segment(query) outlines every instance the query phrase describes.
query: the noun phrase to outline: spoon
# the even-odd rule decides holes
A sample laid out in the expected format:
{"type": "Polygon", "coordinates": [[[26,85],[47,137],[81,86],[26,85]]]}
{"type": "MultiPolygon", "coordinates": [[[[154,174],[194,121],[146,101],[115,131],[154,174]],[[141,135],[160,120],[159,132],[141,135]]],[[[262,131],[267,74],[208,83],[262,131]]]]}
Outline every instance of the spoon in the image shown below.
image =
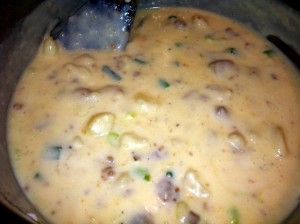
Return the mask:
{"type": "Polygon", "coordinates": [[[124,50],[126,47],[136,11],[137,5],[136,0],[90,0],[81,5],[80,5],[68,19],[62,21],[50,32],[50,36],[55,40],[56,40],[67,50],[124,50]]]}

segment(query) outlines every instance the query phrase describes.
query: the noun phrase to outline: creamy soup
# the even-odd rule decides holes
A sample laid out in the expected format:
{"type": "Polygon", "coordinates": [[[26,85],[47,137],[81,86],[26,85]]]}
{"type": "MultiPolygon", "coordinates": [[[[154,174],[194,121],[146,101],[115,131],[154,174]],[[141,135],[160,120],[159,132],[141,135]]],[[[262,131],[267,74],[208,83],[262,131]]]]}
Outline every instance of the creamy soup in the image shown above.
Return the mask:
{"type": "Polygon", "coordinates": [[[8,122],[8,137],[11,160],[18,180],[28,198],[51,223],[68,224],[104,224],[108,223],[125,224],[192,224],[203,223],[230,224],[279,223],[289,214],[299,201],[300,167],[300,118],[299,75],[278,51],[255,34],[235,22],[208,12],[190,9],[166,8],[143,11],[138,13],[129,44],[125,52],[96,52],[86,51],[66,52],[50,38],[46,38],[37,55],[22,77],[17,87],[11,105],[8,122]]]}

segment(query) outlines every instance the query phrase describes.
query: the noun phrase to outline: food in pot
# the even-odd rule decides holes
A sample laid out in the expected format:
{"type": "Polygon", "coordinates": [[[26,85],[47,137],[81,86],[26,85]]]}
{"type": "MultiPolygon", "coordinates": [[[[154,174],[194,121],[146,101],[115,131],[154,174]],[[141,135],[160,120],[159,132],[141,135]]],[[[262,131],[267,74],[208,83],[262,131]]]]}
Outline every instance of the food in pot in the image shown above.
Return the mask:
{"type": "Polygon", "coordinates": [[[182,8],[163,8],[139,12],[129,44],[125,52],[65,51],[51,39],[46,38],[37,55],[20,80],[11,103],[8,125],[8,136],[11,160],[18,180],[28,198],[50,222],[68,224],[86,223],[173,224],[228,223],[232,224],[279,223],[289,214],[299,201],[300,163],[300,87],[298,74],[274,47],[238,23],[205,11],[182,8]]]}

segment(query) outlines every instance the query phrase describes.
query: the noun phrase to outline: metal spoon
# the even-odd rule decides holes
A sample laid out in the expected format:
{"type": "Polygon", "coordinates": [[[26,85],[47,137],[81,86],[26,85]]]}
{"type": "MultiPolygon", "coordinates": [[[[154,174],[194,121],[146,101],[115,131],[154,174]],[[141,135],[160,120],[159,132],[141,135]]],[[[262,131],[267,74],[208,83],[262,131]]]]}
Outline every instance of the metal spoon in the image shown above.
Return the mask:
{"type": "Polygon", "coordinates": [[[137,5],[136,0],[90,0],[81,5],[76,9],[74,9],[74,14],[67,19],[62,21],[50,32],[50,36],[54,39],[59,41],[65,49],[70,50],[125,50],[129,36],[129,33],[131,29],[136,11],[137,5]]]}

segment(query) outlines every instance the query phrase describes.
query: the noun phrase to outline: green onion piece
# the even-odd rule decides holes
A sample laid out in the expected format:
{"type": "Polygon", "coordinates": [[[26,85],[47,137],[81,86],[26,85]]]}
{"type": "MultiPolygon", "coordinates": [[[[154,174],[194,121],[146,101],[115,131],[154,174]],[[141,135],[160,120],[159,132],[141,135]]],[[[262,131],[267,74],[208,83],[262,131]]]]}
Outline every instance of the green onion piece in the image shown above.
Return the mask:
{"type": "Polygon", "coordinates": [[[173,172],[171,171],[167,171],[166,174],[167,177],[173,178],[174,176],[173,172]]]}
{"type": "Polygon", "coordinates": [[[104,72],[107,76],[116,81],[118,81],[122,80],[122,78],[119,74],[112,70],[109,66],[105,65],[103,66],[102,67],[102,72],[104,72]]]}
{"type": "Polygon", "coordinates": [[[41,174],[42,173],[37,172],[36,174],[35,172],[34,179],[35,179],[40,181],[44,179],[43,178],[41,174]]]}
{"type": "Polygon", "coordinates": [[[137,117],[137,113],[135,112],[128,112],[126,115],[126,119],[128,120],[132,120],[136,118],[137,117]]]}
{"type": "Polygon", "coordinates": [[[238,55],[238,50],[235,48],[232,47],[228,48],[224,51],[227,53],[234,55],[238,55]]]}
{"type": "Polygon", "coordinates": [[[275,55],[275,51],[273,49],[269,49],[264,51],[263,50],[263,54],[264,54],[271,58],[272,57],[275,55]]]}
{"type": "Polygon", "coordinates": [[[178,49],[179,48],[183,46],[183,43],[179,42],[176,42],[175,45],[178,49]]]}
{"type": "Polygon", "coordinates": [[[134,58],[133,60],[135,60],[133,61],[139,64],[143,65],[147,64],[147,62],[143,60],[138,58],[134,58]]]}
{"type": "Polygon", "coordinates": [[[234,208],[229,209],[229,214],[230,224],[240,224],[240,214],[237,208],[233,207],[234,208]]]}
{"type": "Polygon", "coordinates": [[[170,87],[170,85],[167,81],[163,79],[159,79],[159,85],[163,88],[165,89],[170,87]]]}
{"type": "Polygon", "coordinates": [[[62,147],[63,146],[56,145],[58,146],[53,146],[47,149],[46,150],[44,153],[44,158],[48,160],[59,160],[61,155],[62,147]]]}
{"type": "Polygon", "coordinates": [[[120,135],[118,133],[114,132],[110,132],[107,137],[107,140],[109,144],[113,146],[117,146],[119,145],[119,141],[120,135]]]}
{"type": "Polygon", "coordinates": [[[146,174],[144,177],[144,180],[149,181],[151,180],[151,178],[150,174],[146,174]]]}
{"type": "Polygon", "coordinates": [[[151,176],[148,170],[149,169],[143,168],[136,168],[134,171],[134,173],[146,181],[150,181],[151,180],[151,176]]]}

